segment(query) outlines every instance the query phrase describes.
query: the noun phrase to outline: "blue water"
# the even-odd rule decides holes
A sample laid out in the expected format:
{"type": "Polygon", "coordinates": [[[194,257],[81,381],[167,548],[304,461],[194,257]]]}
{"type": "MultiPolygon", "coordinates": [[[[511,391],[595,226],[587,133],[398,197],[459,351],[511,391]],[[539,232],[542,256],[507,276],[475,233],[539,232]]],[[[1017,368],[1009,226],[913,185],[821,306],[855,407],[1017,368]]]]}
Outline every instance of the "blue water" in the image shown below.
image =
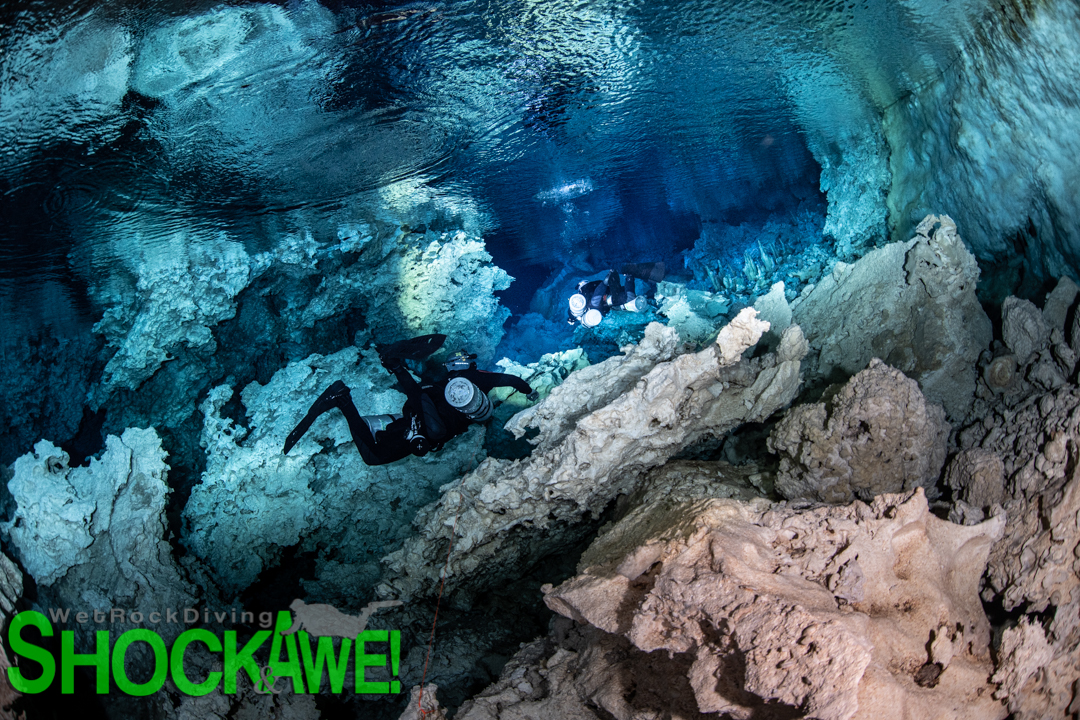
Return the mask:
{"type": "MultiPolygon", "coordinates": [[[[73,431],[84,395],[98,380],[109,354],[92,328],[108,308],[120,309],[134,290],[139,267],[177,252],[177,245],[225,236],[254,254],[306,233],[330,253],[346,223],[416,224],[402,206],[425,207],[421,229],[436,233],[463,229],[483,238],[495,262],[516,280],[498,296],[511,313],[504,350],[516,359],[581,343],[564,326],[561,293],[579,277],[627,262],[665,261],[672,279],[713,291],[726,273],[747,302],[754,291],[740,286],[745,258],[761,252],[790,254],[775,279],[786,279],[806,248],[832,242],[821,234],[827,198],[819,188],[820,159],[833,156],[870,108],[885,107],[948,64],[947,42],[914,10],[902,11],[883,0],[861,2],[514,2],[314,3],[133,3],[85,1],[69,3],[9,2],[0,9],[0,303],[3,359],[25,369],[4,381],[6,439],[0,438],[0,462],[8,463],[35,438],[73,431]],[[56,385],[56,377],[67,378],[62,400],[35,397],[33,411],[19,409],[31,388],[56,385]],[[515,326],[532,309],[546,317],[528,321],[527,337],[515,337],[515,326]]],[[[235,381],[260,378],[309,352],[334,352],[364,321],[346,314],[313,331],[301,330],[254,358],[227,346],[204,382],[227,376],[237,362],[235,381]]],[[[590,341],[594,360],[617,351],[617,343],[590,341]]],[[[234,326],[218,333],[244,346],[256,345],[234,326]]],[[[160,424],[168,419],[124,412],[128,420],[160,424]]]]}
{"type": "MultiPolygon", "coordinates": [[[[698,222],[788,205],[792,186],[816,187],[816,171],[778,85],[778,68],[763,52],[704,34],[710,16],[693,3],[673,8],[547,3],[530,5],[479,3],[415,3],[396,9],[339,6],[330,9],[311,3],[251,6],[247,15],[207,5],[203,12],[162,3],[141,9],[89,2],[51,9],[4,7],[2,271],[5,280],[44,271],[62,272],[70,245],[88,242],[135,218],[147,239],[168,237],[178,228],[223,229],[257,245],[275,234],[302,227],[329,230],[350,207],[391,182],[414,179],[437,193],[470,197],[490,216],[491,242],[503,263],[554,264],[560,255],[586,250],[600,263],[646,251],[674,254],[692,244],[698,222]],[[581,192],[559,192],[576,182],[588,188],[581,192]]],[[[734,32],[714,11],[715,32],[734,32]]],[[[108,254],[95,260],[109,270],[108,254]]]]}
{"type": "MultiPolygon", "coordinates": [[[[361,222],[439,233],[463,229],[484,240],[494,262],[516,280],[498,295],[511,314],[503,350],[521,362],[538,353],[588,343],[595,360],[618,350],[615,341],[581,340],[563,326],[562,296],[577,278],[628,262],[665,261],[672,279],[707,291],[730,287],[736,302],[748,302],[764,285],[744,287],[746,261],[768,251],[780,265],[774,276],[799,289],[791,273],[815,245],[827,256],[833,239],[820,234],[829,200],[821,188],[821,162],[833,163],[860,133],[876,133],[876,113],[934,77],[951,61],[952,36],[982,0],[955,3],[949,10],[902,9],[884,0],[853,2],[688,1],[351,3],[292,0],[283,3],[6,2],[0,12],[0,349],[7,364],[24,368],[0,384],[6,407],[0,439],[0,463],[8,463],[37,437],[70,433],[110,354],[93,328],[107,310],[120,313],[134,293],[140,268],[177,253],[177,246],[226,236],[254,255],[306,234],[331,254],[347,224],[361,222]],[[62,401],[47,393],[27,399],[33,388],[56,386],[63,377],[62,401]],[[940,13],[959,19],[944,29],[940,13]]],[[[254,357],[226,346],[202,382],[258,379],[307,353],[339,350],[364,319],[347,313],[313,329],[299,329],[254,357]]],[[[257,346],[237,322],[216,332],[245,348],[257,346]]],[[[124,412],[127,420],[159,424],[170,419],[124,412]]]]}
{"type": "MultiPolygon", "coordinates": [[[[0,6],[0,361],[0,520],[12,511],[4,467],[45,437],[67,448],[75,463],[100,450],[102,434],[151,425],[161,434],[170,467],[169,539],[182,555],[180,512],[206,465],[198,406],[215,384],[266,383],[281,369],[314,353],[331,354],[363,337],[373,305],[394,306],[402,297],[369,297],[342,282],[349,301],[309,325],[297,321],[325,283],[347,276],[381,242],[420,243],[460,231],[484,241],[494,263],[516,279],[497,295],[509,315],[497,353],[527,363],[542,353],[581,345],[595,362],[617,352],[654,314],[605,332],[573,331],[565,322],[567,292],[578,280],[624,263],[663,261],[673,281],[729,295],[735,308],[781,278],[792,295],[810,279],[802,264],[824,269],[838,239],[823,235],[826,213],[844,213],[823,189],[823,170],[879,130],[881,111],[948,67],[961,21],[985,0],[953,0],[944,11],[916,1],[679,0],[486,0],[391,2],[288,0],[277,3],[78,0],[67,4],[25,0],[0,6]],[[100,392],[112,354],[109,322],[135,334],[155,267],[180,260],[210,264],[200,251],[236,242],[251,260],[251,281],[234,298],[235,314],[209,322],[208,342],[169,345],[169,359],[138,385],[100,392]],[[342,250],[341,240],[373,228],[377,239],[342,250]],[[776,265],[768,278],[750,278],[744,269],[776,265]],[[297,241],[294,262],[282,248],[287,237],[297,241]]],[[[281,592],[298,593],[305,559],[283,563],[281,592]]],[[[239,392],[223,412],[244,425],[239,392]]],[[[250,592],[264,593],[281,579],[272,574],[250,592]]],[[[506,639],[508,654],[523,638],[506,639]]],[[[492,332],[479,317],[477,334],[492,332]]]]}

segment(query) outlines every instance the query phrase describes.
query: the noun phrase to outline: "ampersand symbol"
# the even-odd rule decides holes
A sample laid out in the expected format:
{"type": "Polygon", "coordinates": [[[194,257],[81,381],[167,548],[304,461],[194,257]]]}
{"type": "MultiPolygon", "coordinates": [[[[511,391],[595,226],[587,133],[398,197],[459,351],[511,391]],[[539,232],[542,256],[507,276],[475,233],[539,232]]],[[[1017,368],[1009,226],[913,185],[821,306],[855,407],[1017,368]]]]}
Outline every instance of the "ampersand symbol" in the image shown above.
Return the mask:
{"type": "Polygon", "coordinates": [[[267,666],[260,669],[260,673],[261,683],[256,683],[254,688],[256,693],[261,694],[279,694],[283,691],[276,690],[274,684],[276,679],[273,675],[270,667],[267,666]],[[267,689],[261,691],[260,686],[267,689]]]}

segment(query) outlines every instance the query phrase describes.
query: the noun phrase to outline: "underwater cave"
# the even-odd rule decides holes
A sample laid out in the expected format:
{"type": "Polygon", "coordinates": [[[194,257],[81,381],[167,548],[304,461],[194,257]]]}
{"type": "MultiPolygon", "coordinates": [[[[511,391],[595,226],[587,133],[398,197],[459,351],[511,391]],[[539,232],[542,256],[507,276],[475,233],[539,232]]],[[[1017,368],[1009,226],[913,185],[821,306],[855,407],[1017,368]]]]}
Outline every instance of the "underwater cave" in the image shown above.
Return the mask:
{"type": "Polygon", "coordinates": [[[572,718],[1080,718],[1080,4],[1075,0],[430,1],[143,2],[9,2],[0,9],[0,451],[0,716],[32,720],[76,712],[98,718],[572,718]]]}

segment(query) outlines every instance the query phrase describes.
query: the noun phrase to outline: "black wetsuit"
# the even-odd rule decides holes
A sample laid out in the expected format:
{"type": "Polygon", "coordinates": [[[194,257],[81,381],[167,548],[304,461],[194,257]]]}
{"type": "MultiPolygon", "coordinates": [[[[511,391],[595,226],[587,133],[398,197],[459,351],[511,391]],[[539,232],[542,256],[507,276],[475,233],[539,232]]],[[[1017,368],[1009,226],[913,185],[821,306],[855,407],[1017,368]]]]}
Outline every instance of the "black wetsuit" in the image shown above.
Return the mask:
{"type": "MultiPolygon", "coordinates": [[[[516,376],[470,369],[451,373],[446,380],[430,385],[420,386],[404,366],[399,364],[391,369],[407,398],[401,412],[402,416],[389,423],[381,430],[374,433],[355,407],[347,388],[326,400],[326,409],[318,408],[320,414],[330,407],[339,407],[347,420],[353,440],[365,463],[374,466],[395,462],[413,454],[420,456],[439,449],[451,439],[465,432],[473,421],[448,403],[445,398],[445,386],[454,377],[463,377],[474,383],[485,394],[496,387],[511,387],[525,394],[533,392],[528,383],[516,376]],[[409,440],[413,432],[426,438],[424,449],[418,451],[409,440]]],[[[285,446],[287,452],[295,440],[285,446]]],[[[311,413],[318,409],[314,404],[311,413]]]]}
{"type": "MultiPolygon", "coordinates": [[[[579,284],[577,291],[586,298],[586,310],[595,309],[605,316],[609,313],[612,307],[620,306],[628,302],[634,295],[626,290],[620,282],[619,274],[610,269],[603,280],[596,280],[579,284]]],[[[573,323],[577,319],[570,313],[568,320],[573,323]]]]}

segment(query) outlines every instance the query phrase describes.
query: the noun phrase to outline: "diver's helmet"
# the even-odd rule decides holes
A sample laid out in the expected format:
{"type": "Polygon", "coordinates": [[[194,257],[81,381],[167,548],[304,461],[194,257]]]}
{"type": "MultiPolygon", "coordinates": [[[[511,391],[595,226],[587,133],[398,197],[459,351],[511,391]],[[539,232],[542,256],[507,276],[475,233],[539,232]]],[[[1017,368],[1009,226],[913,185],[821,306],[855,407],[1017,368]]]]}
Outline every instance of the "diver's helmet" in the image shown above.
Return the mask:
{"type": "Polygon", "coordinates": [[[587,301],[584,295],[580,293],[574,293],[569,299],[569,307],[571,315],[580,320],[585,313],[587,304],[587,301]]]}
{"type": "Polygon", "coordinates": [[[468,370],[477,366],[474,361],[477,357],[477,354],[470,354],[463,350],[458,350],[450,355],[444,364],[448,372],[468,370]]]}
{"type": "Polygon", "coordinates": [[[584,313],[581,319],[582,324],[587,328],[593,328],[600,324],[603,317],[600,311],[594,308],[584,313]]]}
{"type": "Polygon", "coordinates": [[[492,407],[489,397],[474,384],[465,378],[458,377],[450,380],[445,389],[444,394],[446,400],[453,407],[475,422],[483,422],[490,418],[492,413],[492,407]]]}

